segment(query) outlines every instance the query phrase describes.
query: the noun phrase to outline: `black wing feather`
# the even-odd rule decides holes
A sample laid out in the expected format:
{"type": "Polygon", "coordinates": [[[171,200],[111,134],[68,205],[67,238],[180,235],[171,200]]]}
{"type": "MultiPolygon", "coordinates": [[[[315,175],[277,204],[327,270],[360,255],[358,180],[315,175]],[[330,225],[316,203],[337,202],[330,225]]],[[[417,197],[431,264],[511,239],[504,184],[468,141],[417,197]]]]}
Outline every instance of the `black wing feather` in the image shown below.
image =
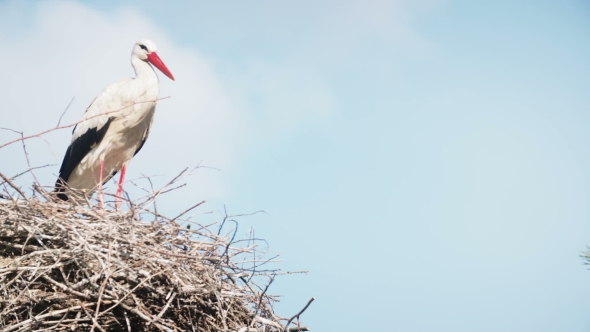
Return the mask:
{"type": "Polygon", "coordinates": [[[144,133],[143,138],[140,144],[136,150],[134,154],[134,156],[141,150],[145,143],[148,137],[151,126],[151,124],[150,124],[144,133]]]}
{"type": "Polygon", "coordinates": [[[76,167],[95,145],[100,144],[106,133],[114,117],[109,117],[106,123],[100,128],[97,127],[91,128],[88,131],[81,135],[72,142],[68,148],[65,155],[60,169],[60,173],[55,185],[55,190],[58,194],[58,197],[63,200],[68,200],[68,198],[65,194],[65,190],[64,186],[68,181],[71,174],[76,167]]]}

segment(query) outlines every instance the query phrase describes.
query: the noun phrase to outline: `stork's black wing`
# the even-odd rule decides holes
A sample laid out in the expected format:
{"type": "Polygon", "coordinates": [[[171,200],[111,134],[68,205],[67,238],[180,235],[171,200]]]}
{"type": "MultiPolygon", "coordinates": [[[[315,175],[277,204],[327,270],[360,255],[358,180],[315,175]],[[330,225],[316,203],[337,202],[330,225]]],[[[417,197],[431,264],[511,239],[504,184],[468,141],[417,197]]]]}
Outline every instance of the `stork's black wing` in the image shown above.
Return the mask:
{"type": "Polygon", "coordinates": [[[144,145],[148,137],[151,127],[152,124],[150,122],[150,124],[145,131],[141,142],[140,144],[136,150],[134,154],[134,156],[139,152],[144,145]]]}
{"type": "Polygon", "coordinates": [[[105,124],[103,126],[90,128],[85,132],[72,141],[65,154],[60,170],[59,176],[55,186],[55,190],[58,194],[58,197],[63,200],[68,200],[68,199],[64,192],[65,192],[64,184],[67,184],[70,176],[73,171],[87,154],[97,145],[102,141],[114,117],[109,117],[105,124]]]}

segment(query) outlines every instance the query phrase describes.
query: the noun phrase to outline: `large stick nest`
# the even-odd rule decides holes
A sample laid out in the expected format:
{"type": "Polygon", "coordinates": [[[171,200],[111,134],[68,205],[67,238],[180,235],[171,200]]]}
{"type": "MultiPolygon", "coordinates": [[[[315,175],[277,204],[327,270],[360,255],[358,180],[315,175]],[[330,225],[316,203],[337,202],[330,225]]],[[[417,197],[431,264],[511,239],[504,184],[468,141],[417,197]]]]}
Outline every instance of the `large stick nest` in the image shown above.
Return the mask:
{"type": "Polygon", "coordinates": [[[283,331],[282,318],[274,314],[272,306],[276,299],[266,293],[268,286],[257,286],[252,277],[270,276],[274,273],[256,271],[256,267],[244,268],[244,256],[253,251],[255,246],[240,245],[230,236],[223,236],[207,227],[194,223],[190,227],[133,205],[124,212],[30,199],[0,199],[0,329],[5,332],[38,330],[75,331],[283,331]],[[146,223],[146,213],[151,215],[151,221],[146,223]]]}

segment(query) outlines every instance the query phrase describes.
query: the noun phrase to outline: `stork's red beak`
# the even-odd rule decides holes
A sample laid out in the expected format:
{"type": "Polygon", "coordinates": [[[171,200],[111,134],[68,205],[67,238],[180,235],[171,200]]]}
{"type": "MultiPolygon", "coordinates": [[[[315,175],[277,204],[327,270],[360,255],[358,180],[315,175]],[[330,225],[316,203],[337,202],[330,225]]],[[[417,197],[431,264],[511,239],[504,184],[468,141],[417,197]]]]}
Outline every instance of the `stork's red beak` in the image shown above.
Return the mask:
{"type": "Polygon", "coordinates": [[[156,53],[157,52],[152,52],[147,55],[147,60],[157,68],[164,74],[168,77],[173,80],[175,80],[173,75],[172,74],[163,62],[156,53]]]}

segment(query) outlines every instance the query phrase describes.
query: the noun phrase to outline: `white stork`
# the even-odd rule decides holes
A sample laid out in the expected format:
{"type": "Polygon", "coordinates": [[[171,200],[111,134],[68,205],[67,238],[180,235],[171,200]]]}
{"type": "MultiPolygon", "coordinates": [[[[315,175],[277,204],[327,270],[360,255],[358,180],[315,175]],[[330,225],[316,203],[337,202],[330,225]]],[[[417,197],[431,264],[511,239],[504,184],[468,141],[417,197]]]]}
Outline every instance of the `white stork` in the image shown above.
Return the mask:
{"type": "Polygon", "coordinates": [[[134,155],[138,153],[146,141],[152,123],[159,91],[159,80],[152,65],[174,81],[172,74],[156,53],[156,46],[151,40],[141,40],[134,45],[131,56],[131,63],[135,71],[136,77],[122,80],[112,84],[102,91],[88,107],[81,120],[74,129],[70,145],[65,154],[55,188],[58,197],[67,201],[69,196],[78,196],[71,188],[90,196],[97,188],[100,207],[103,205],[102,186],[120,170],[120,176],[116,197],[116,210],[120,208],[124,180],[127,166],[134,155]]]}

